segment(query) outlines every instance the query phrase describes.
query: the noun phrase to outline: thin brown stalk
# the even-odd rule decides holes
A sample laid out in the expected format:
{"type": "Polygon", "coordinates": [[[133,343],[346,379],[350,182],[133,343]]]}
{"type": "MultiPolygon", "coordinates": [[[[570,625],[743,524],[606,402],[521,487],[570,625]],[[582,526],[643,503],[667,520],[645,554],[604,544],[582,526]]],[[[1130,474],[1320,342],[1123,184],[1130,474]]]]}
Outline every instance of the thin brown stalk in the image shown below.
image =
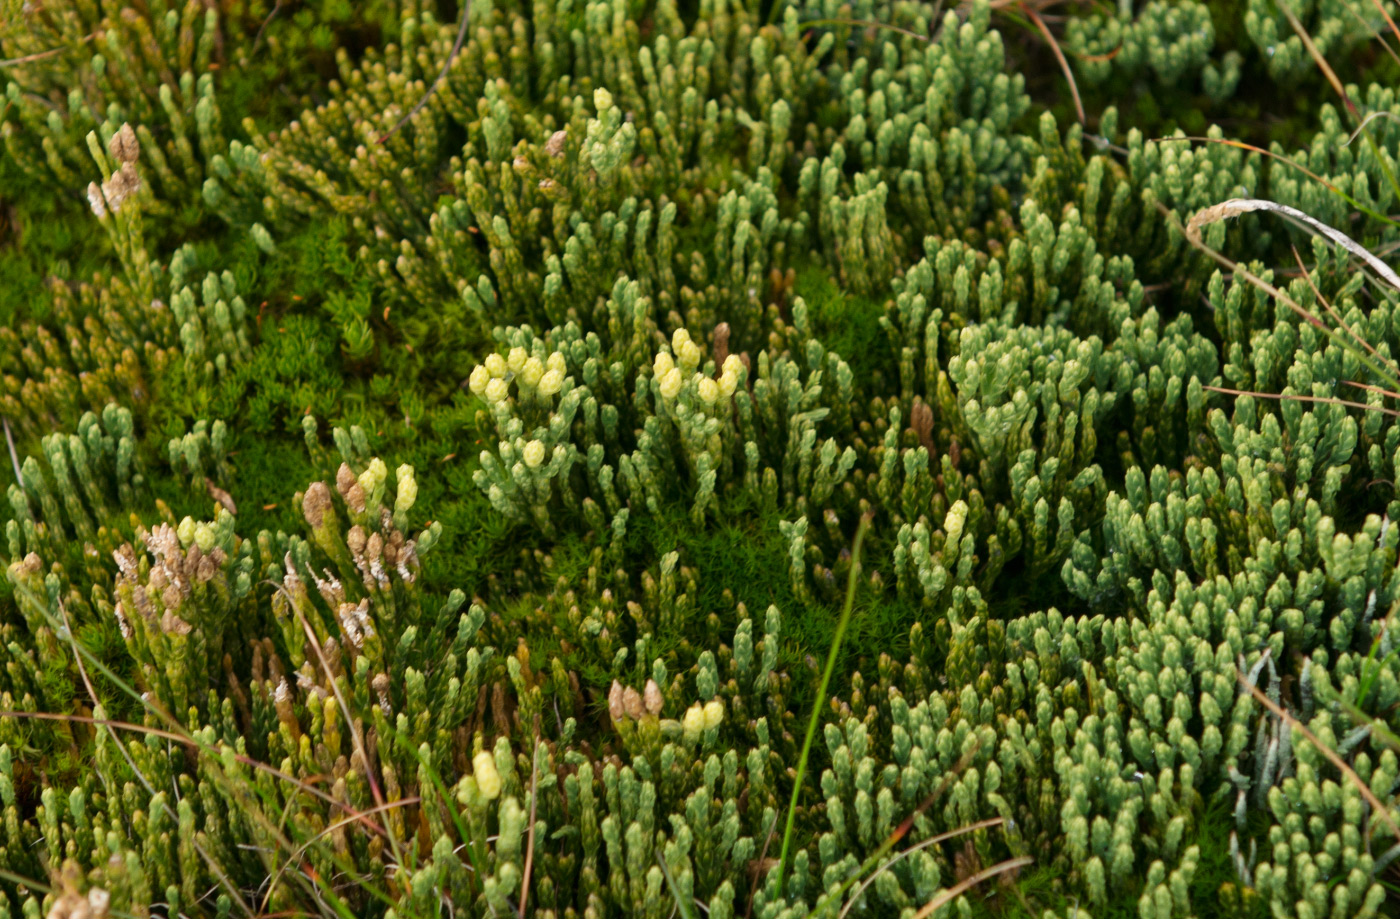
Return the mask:
{"type": "MultiPolygon", "coordinates": [[[[365,811],[359,812],[354,816],[344,818],[329,825],[312,836],[293,851],[272,876],[268,886],[268,897],[270,898],[287,867],[298,860],[302,854],[320,839],[337,830],[358,822],[361,818],[421,802],[421,798],[416,795],[376,806],[365,811]]],[[[265,897],[262,909],[266,909],[267,901],[265,897]]]]}
{"type": "MultiPolygon", "coordinates": [[[[964,772],[973,761],[981,744],[974,739],[969,748],[952,768],[944,772],[938,783],[925,798],[886,838],[882,843],[861,865],[857,874],[847,879],[833,896],[842,897],[863,873],[875,869],[877,863],[897,845],[912,829],[918,816],[934,804],[942,795],[957,776],[964,772]]],[[[978,829],[982,824],[974,824],[964,829],[978,829]]]]}
{"type": "MultiPolygon", "coordinates": [[[[1303,276],[1314,295],[1323,305],[1328,313],[1338,326],[1363,347],[1379,361],[1385,364],[1386,360],[1364,337],[1357,334],[1337,312],[1316,286],[1295,245],[1291,248],[1303,276]]],[[[1400,378],[1400,367],[1391,361],[1388,368],[1400,378]]]]}
{"type": "Polygon", "coordinates": [[[520,900],[518,915],[519,919],[524,919],[528,900],[530,880],[532,874],[534,851],[536,838],[537,790],[539,758],[539,731],[538,716],[536,716],[534,745],[532,749],[532,771],[530,787],[530,824],[527,836],[527,845],[522,876],[520,900]]]}
{"type": "Polygon", "coordinates": [[[1038,12],[1023,2],[1020,5],[1021,11],[1027,15],[1037,27],[1048,43],[1064,74],[1069,86],[1079,122],[1082,126],[1086,124],[1086,117],[1078,89],[1072,71],[1059,44],[1038,12]]]}
{"type": "MultiPolygon", "coordinates": [[[[65,51],[70,50],[70,46],[64,46],[11,59],[0,60],[0,68],[16,66],[39,61],[61,54],[65,51]]],[[[88,42],[99,36],[100,32],[96,31],[78,40],[79,44],[88,42]]]]}
{"type": "Polygon", "coordinates": [[[1237,670],[1237,678],[1253,697],[1284,722],[1287,727],[1295,728],[1355,786],[1375,812],[1387,825],[1400,841],[1400,829],[1386,807],[1375,795],[1370,788],[1336,752],[1321,742],[1313,732],[1272,700],[1256,686],[1250,685],[1246,674],[1237,670]]]}
{"type": "Polygon", "coordinates": [[[1229,138],[1217,138],[1195,135],[1188,136],[1156,138],[1148,142],[1160,144],[1185,141],[1207,143],[1233,147],[1275,159],[1302,173],[1311,179],[1325,186],[1329,191],[1341,193],[1341,189],[1324,177],[1310,170],[1291,158],[1248,142],[1229,138]]]}
{"type": "Polygon", "coordinates": [[[1398,392],[1381,387],[1347,380],[1343,380],[1343,384],[1351,386],[1368,391],[1377,393],[1389,398],[1396,399],[1400,399],[1400,392],[1398,392]]]}
{"type": "MultiPolygon", "coordinates": [[[[152,735],[199,749],[198,742],[192,738],[167,730],[116,720],[69,714],[0,710],[0,718],[22,718],[35,720],[75,722],[97,726],[110,726],[117,729],[152,735]]],[[[348,814],[367,829],[388,837],[387,831],[379,825],[366,819],[363,813],[357,811],[344,802],[272,766],[235,752],[232,757],[239,763],[282,780],[348,814]]]]}
{"type": "Polygon", "coordinates": [[[1400,184],[1384,154],[1366,129],[1358,109],[1347,93],[1341,82],[1293,11],[1287,0],[1276,0],[1278,6],[1282,10],[1307,50],[1334,90],[1344,103],[1350,115],[1361,124],[1360,131],[1365,137],[1373,155],[1396,195],[1400,198],[1400,184]]]}
{"type": "Polygon", "coordinates": [[[1188,241],[1219,264],[1271,296],[1284,302],[1296,313],[1311,324],[1321,329],[1326,329],[1326,325],[1298,304],[1287,294],[1204,243],[1197,228],[1193,230],[1182,226],[1171,211],[1160,200],[1157,204],[1160,211],[1184,234],[1188,241]]]}
{"type": "Polygon", "coordinates": [[[1264,199],[1234,198],[1200,210],[1191,217],[1186,227],[1188,238],[1194,243],[1200,242],[1200,228],[1219,221],[1258,211],[1274,213],[1299,221],[1346,250],[1365,263],[1397,290],[1400,290],[1400,276],[1380,259],[1342,232],[1293,207],[1264,199]]]}
{"type": "Polygon", "coordinates": [[[1119,56],[1122,51],[1122,45],[1121,43],[1110,51],[1105,53],[1092,55],[1075,53],[1075,57],[1079,60],[1088,63],[1108,62],[1119,56]]]}
{"type": "Polygon", "coordinates": [[[802,23],[802,29],[809,30],[834,25],[852,26],[890,31],[920,40],[927,43],[932,40],[929,37],[905,28],[872,20],[853,19],[836,17],[809,21],[802,23]]]}
{"type": "Polygon", "coordinates": [[[1400,30],[1380,0],[1372,0],[1373,3],[1385,19],[1398,41],[1400,41],[1400,30]]]}
{"type": "Polygon", "coordinates": [[[1347,2],[1346,7],[1351,16],[1366,29],[1370,32],[1371,37],[1377,40],[1396,63],[1400,65],[1400,58],[1383,35],[1364,19],[1351,3],[1347,2]]]}
{"type": "Polygon", "coordinates": [[[983,881],[1000,874],[1027,866],[1034,862],[1028,855],[1007,860],[983,870],[954,886],[943,891],[915,914],[914,919],[925,919],[942,906],[983,881]]]}
{"type": "Polygon", "coordinates": [[[17,484],[23,487],[23,479],[21,468],[8,418],[0,418],[0,425],[3,425],[3,429],[17,484]]]}
{"type": "Polygon", "coordinates": [[[1304,46],[1335,92],[1342,100],[1351,114],[1359,118],[1358,111],[1335,72],[1315,44],[1310,35],[1296,16],[1287,0],[1276,0],[1277,4],[1302,42],[1304,46]]]}
{"type": "Polygon", "coordinates": [[[762,866],[764,862],[772,840],[776,834],[777,818],[776,813],[766,838],[757,862],[759,869],[755,872],[745,913],[745,919],[750,919],[756,894],[762,875],[762,866]]]}
{"type": "MultiPolygon", "coordinates": [[[[386,803],[374,778],[360,722],[354,719],[337,681],[331,677],[332,672],[325,657],[318,638],[305,616],[282,585],[273,582],[273,586],[282,593],[301,625],[325,675],[348,727],[353,745],[363,765],[367,782],[376,805],[381,807],[386,803]]],[[[402,856],[398,840],[386,829],[385,836],[389,844],[396,862],[402,864],[402,856]]]]}
{"type": "Polygon", "coordinates": [[[249,51],[250,58],[257,53],[266,30],[274,18],[278,15],[282,8],[283,0],[276,0],[272,9],[268,15],[261,24],[249,51]]]}
{"type": "Polygon", "coordinates": [[[974,738],[969,748],[954,766],[940,778],[939,782],[924,799],[891,834],[882,847],[887,851],[912,829],[915,819],[938,799],[958,776],[971,764],[980,747],[980,742],[974,738]]]}
{"type": "Polygon", "coordinates": [[[1202,389],[1228,395],[1252,397],[1284,401],[1294,401],[1335,405],[1377,412],[1395,417],[1400,417],[1400,411],[1353,401],[1324,397],[1307,396],[1292,394],[1279,394],[1256,391],[1239,390],[1205,384],[1202,389]]]}
{"type": "Polygon", "coordinates": [[[987,819],[933,836],[910,847],[885,862],[853,891],[837,918],[844,919],[862,894],[879,876],[902,860],[925,848],[974,831],[1001,825],[1005,823],[1005,818],[998,817],[987,819]]]}
{"type": "Polygon", "coordinates": [[[432,85],[408,113],[403,116],[392,128],[378,139],[379,144],[384,144],[419,112],[445,81],[451,66],[465,42],[470,15],[470,0],[463,0],[459,29],[453,45],[437,77],[432,85]]]}

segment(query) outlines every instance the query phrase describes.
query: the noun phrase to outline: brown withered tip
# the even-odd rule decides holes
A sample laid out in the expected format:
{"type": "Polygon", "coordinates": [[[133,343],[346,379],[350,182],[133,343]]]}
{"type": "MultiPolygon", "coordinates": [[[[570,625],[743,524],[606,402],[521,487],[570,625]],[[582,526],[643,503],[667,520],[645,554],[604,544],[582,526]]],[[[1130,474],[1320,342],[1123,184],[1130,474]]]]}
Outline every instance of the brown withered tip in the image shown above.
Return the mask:
{"type": "Polygon", "coordinates": [[[731,330],[728,322],[721,322],[715,328],[713,334],[713,356],[717,368],[721,368],[729,353],[729,341],[731,330]]]}
{"type": "Polygon", "coordinates": [[[108,147],[109,152],[114,159],[123,164],[135,163],[139,157],[140,147],[134,131],[129,123],[123,123],[120,129],[114,133],[109,142],[108,147]]]}
{"type": "Polygon", "coordinates": [[[623,688],[619,681],[614,680],[610,688],[608,696],[608,707],[611,720],[615,722],[620,721],[626,714],[623,698],[624,692],[623,688]]]}
{"type": "Polygon", "coordinates": [[[639,720],[643,717],[644,713],[643,703],[641,695],[632,687],[626,687],[623,692],[622,699],[623,708],[628,716],[634,720],[639,720]]]}
{"type": "Polygon", "coordinates": [[[331,499],[329,490],[323,482],[318,481],[311,484],[307,489],[303,498],[303,514],[308,523],[315,529],[319,529],[323,524],[326,512],[331,508],[331,499]]]}
{"type": "Polygon", "coordinates": [[[643,700],[647,712],[652,715],[659,716],[663,710],[664,700],[660,688],[654,680],[649,679],[644,689],[643,700]]]}
{"type": "Polygon", "coordinates": [[[910,426],[916,433],[921,444],[931,456],[935,453],[932,435],[933,423],[934,419],[931,407],[917,396],[911,409],[910,420],[910,426]]]}
{"type": "Polygon", "coordinates": [[[236,515],[237,513],[236,505],[229,492],[218,487],[210,478],[206,477],[205,481],[206,489],[210,497],[216,501],[231,514],[236,515]]]}
{"type": "Polygon", "coordinates": [[[363,513],[366,508],[366,500],[364,492],[353,472],[346,463],[342,463],[337,471],[336,484],[337,490],[353,513],[363,513]]]}
{"type": "Polygon", "coordinates": [[[161,621],[161,628],[163,633],[170,635],[187,636],[192,630],[192,626],[175,614],[167,610],[163,615],[161,621]]]}
{"type": "Polygon", "coordinates": [[[553,133],[545,143],[544,150],[546,154],[552,157],[557,158],[562,156],[565,143],[567,139],[567,131],[562,129],[553,133]]]}
{"type": "MultiPolygon", "coordinates": [[[[114,212],[119,211],[126,200],[137,192],[141,186],[141,179],[132,161],[122,163],[121,168],[102,184],[101,191],[106,200],[107,205],[114,212]]],[[[94,203],[94,212],[98,209],[94,203]]]]}

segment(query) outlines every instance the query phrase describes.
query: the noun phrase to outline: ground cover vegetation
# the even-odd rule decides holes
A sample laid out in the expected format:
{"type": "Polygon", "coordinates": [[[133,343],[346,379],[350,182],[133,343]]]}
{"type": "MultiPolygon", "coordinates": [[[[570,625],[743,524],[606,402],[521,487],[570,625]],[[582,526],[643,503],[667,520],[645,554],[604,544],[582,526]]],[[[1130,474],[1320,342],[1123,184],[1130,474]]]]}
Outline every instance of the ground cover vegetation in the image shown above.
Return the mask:
{"type": "Polygon", "coordinates": [[[1400,912],[1400,469],[1400,279],[1387,265],[1400,243],[1400,9],[1390,0],[975,0],[275,0],[3,0],[0,20],[0,414],[6,440],[0,530],[0,918],[546,917],[550,918],[1354,917],[1400,912]]]}

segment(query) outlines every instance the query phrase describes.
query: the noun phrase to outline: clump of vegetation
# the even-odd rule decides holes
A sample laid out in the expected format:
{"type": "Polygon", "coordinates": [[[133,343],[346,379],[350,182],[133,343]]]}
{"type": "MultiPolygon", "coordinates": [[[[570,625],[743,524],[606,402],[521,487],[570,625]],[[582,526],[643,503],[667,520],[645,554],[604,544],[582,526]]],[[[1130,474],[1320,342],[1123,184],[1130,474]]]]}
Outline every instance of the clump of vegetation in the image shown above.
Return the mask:
{"type": "Polygon", "coordinates": [[[1394,2],[923,3],[918,0],[605,0],[517,3],[67,0],[0,11],[0,409],[9,481],[0,514],[0,917],[696,917],[1392,916],[1400,841],[1400,469],[1400,285],[1386,263],[1400,243],[1400,34],[1394,2]]]}

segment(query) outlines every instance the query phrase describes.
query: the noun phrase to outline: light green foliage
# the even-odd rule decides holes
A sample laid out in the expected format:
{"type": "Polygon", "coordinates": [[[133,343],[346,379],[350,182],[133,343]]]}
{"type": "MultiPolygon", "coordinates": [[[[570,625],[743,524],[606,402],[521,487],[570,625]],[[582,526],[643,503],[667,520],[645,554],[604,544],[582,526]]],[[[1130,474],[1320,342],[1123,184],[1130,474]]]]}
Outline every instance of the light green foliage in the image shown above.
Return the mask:
{"type": "Polygon", "coordinates": [[[1158,84],[1169,87],[1181,83],[1188,74],[1199,74],[1199,88],[1216,101],[1233,95],[1240,78],[1242,58],[1239,52],[1232,50],[1216,61],[1211,58],[1216,45],[1215,30],[1208,4],[1194,1],[1153,0],[1142,7],[1133,18],[1096,13],[1071,19],[1066,28],[1066,46],[1078,57],[1077,70],[1083,80],[1094,86],[1110,78],[1131,79],[1148,72],[1158,84]]]}
{"type": "Polygon", "coordinates": [[[1350,48],[1358,41],[1385,27],[1385,12],[1374,5],[1351,5],[1341,0],[1305,0],[1284,6],[1275,0],[1249,0],[1243,17],[1244,29],[1266,63],[1267,73],[1272,79],[1285,83],[1293,83],[1313,71],[1313,61],[1304,41],[1288,17],[1289,12],[1307,32],[1312,43],[1319,53],[1330,58],[1350,48]]]}
{"type": "Polygon", "coordinates": [[[95,130],[104,144],[126,123],[132,124],[149,166],[144,181],[158,183],[158,192],[145,209],[167,220],[175,217],[202,180],[204,159],[227,147],[211,64],[225,50],[218,9],[198,3],[156,3],[144,10],[96,0],[72,5],[53,17],[26,9],[25,26],[5,35],[0,45],[4,58],[37,58],[6,72],[7,115],[0,130],[8,159],[20,168],[28,179],[69,197],[82,194],[92,170],[82,141],[95,130]]]}
{"type": "MultiPolygon", "coordinates": [[[[1287,152],[1280,144],[1273,147],[1273,152],[1290,156],[1299,166],[1319,175],[1354,202],[1348,207],[1347,199],[1335,194],[1318,193],[1318,184],[1298,182],[1298,173],[1273,175],[1270,189],[1280,203],[1288,204],[1333,225],[1345,223],[1351,210],[1365,209],[1383,216],[1393,205],[1397,192],[1385,170],[1395,171],[1394,157],[1384,151],[1392,149],[1399,126],[1394,119],[1400,112],[1393,88],[1372,84],[1365,92],[1368,110],[1386,114],[1371,120],[1367,131],[1379,146],[1373,149],[1365,138],[1351,136],[1355,128],[1345,127],[1333,105],[1324,105],[1319,113],[1321,129],[1308,149],[1287,152]]],[[[1382,239],[1394,239],[1395,229],[1375,220],[1370,230],[1382,239]]]]}

